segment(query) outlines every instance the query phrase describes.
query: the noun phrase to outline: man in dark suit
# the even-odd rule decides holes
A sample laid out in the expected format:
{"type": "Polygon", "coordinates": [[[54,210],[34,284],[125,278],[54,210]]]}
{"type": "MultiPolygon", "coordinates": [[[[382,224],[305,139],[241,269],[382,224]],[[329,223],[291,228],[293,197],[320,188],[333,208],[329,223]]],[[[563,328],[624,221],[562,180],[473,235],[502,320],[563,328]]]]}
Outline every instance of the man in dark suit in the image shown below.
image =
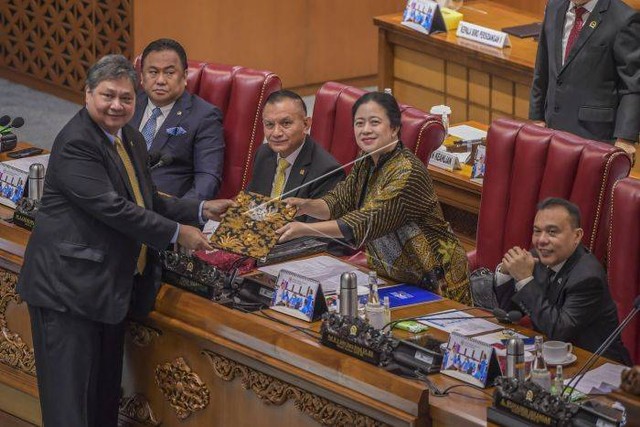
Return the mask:
{"type": "Polygon", "coordinates": [[[586,138],[613,143],[622,148],[633,158],[640,128],[640,14],[619,0],[550,0],[547,6],[539,42],[531,93],[529,117],[542,125],[570,132],[586,138]]]}
{"type": "Polygon", "coordinates": [[[185,91],[187,80],[187,58],[185,50],[177,41],[169,39],[159,39],[151,43],[144,49],[141,59],[142,72],[141,77],[144,92],[139,93],[134,118],[130,124],[141,131],[147,142],[147,148],[152,153],[171,157],[170,163],[159,166],[152,171],[152,179],[160,191],[182,198],[211,199],[217,194],[222,176],[224,152],[224,141],[222,121],[222,112],[216,107],[197,96],[185,91]]]}
{"type": "Polygon", "coordinates": [[[263,124],[266,143],[258,148],[254,162],[252,178],[246,190],[273,197],[320,198],[346,176],[344,170],[334,157],[311,139],[307,134],[311,125],[311,118],[307,116],[306,106],[300,96],[288,90],[273,92],[266,100],[263,113],[263,124]]]}
{"type": "Polygon", "coordinates": [[[135,316],[144,316],[152,309],[160,279],[159,251],[174,241],[189,249],[209,249],[209,244],[199,229],[185,224],[218,217],[232,202],[228,200],[206,201],[179,199],[159,195],[153,187],[147,163],[147,153],[142,135],[126,123],[132,118],[135,102],[136,73],[129,61],[121,55],[108,55],[96,63],[88,72],[85,94],[86,106],[75,115],[56,137],[47,170],[41,207],[25,253],[17,290],[29,307],[43,421],[46,427],[75,427],[116,426],[122,367],[124,332],[124,319],[128,312],[135,316]]]}
{"type": "MultiPolygon", "coordinates": [[[[533,252],[517,247],[508,250],[498,268],[495,289],[500,306],[507,311],[516,307],[530,316],[535,330],[542,332],[551,340],[567,341],[587,350],[594,352],[618,325],[617,310],[608,289],[606,273],[598,260],[580,244],[584,232],[580,227],[580,215],[578,207],[564,199],[550,198],[540,203],[534,222],[532,241],[533,252]]],[[[631,358],[618,337],[605,356],[629,364],[631,358]]]]}

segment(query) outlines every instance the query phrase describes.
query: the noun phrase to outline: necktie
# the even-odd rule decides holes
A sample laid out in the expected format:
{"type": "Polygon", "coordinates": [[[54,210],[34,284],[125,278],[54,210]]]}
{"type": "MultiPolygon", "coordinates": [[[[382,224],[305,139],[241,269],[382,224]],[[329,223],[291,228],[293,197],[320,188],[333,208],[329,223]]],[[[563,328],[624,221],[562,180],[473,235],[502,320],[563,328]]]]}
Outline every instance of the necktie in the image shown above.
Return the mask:
{"type": "MultiPolygon", "coordinates": [[[[141,207],[145,207],[139,184],[135,170],[130,158],[120,138],[116,137],[114,140],[117,152],[121,159],[125,168],[131,187],[132,187],[136,204],[141,207]]],[[[147,253],[147,246],[143,244],[141,247],[137,263],[137,272],[142,274],[146,265],[147,253]]]]}
{"type": "Polygon", "coordinates": [[[271,196],[273,198],[278,198],[281,196],[284,189],[285,181],[285,171],[290,165],[288,161],[284,158],[279,158],[278,162],[278,166],[276,172],[272,189],[271,196]]]}
{"type": "Polygon", "coordinates": [[[587,12],[587,9],[583,7],[577,7],[575,10],[575,19],[574,24],[570,32],[567,43],[564,56],[565,60],[567,59],[575,42],[579,35],[584,23],[583,20],[583,14],[587,12]]]}
{"type": "Polygon", "coordinates": [[[149,151],[152,144],[155,135],[157,124],[157,119],[162,113],[159,107],[155,107],[152,111],[152,113],[148,120],[144,126],[141,132],[146,142],[147,148],[149,151]]]}

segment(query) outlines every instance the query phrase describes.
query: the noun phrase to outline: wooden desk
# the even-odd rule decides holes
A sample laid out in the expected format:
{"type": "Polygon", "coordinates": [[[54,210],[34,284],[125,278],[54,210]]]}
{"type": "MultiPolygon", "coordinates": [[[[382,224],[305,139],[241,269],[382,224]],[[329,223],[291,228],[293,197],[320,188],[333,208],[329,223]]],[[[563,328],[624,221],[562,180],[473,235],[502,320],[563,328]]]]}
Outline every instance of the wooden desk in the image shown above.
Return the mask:
{"type": "MultiPolygon", "coordinates": [[[[121,412],[136,420],[127,425],[196,426],[205,425],[260,425],[299,426],[323,424],[328,425],[391,425],[406,426],[447,425],[458,426],[486,424],[486,408],[491,402],[483,393],[466,387],[446,397],[431,397],[423,383],[393,375],[383,370],[322,346],[316,341],[293,327],[310,327],[302,321],[270,312],[287,323],[281,324],[262,316],[229,309],[165,284],[160,290],[155,311],[142,323],[130,323],[127,336],[121,412]]],[[[0,220],[0,326],[7,329],[0,336],[0,410],[37,425],[40,421],[30,329],[26,307],[15,293],[15,287],[29,233],[0,220]]],[[[393,318],[406,317],[463,306],[454,302],[445,300],[393,311],[393,318]]],[[[460,382],[438,373],[429,378],[441,389],[460,382]]],[[[569,376],[589,354],[578,349],[579,362],[566,369],[569,376]]],[[[443,332],[432,330],[433,335],[442,340],[447,338],[443,332]]],[[[319,327],[317,323],[310,326],[316,331],[319,327]]]]}

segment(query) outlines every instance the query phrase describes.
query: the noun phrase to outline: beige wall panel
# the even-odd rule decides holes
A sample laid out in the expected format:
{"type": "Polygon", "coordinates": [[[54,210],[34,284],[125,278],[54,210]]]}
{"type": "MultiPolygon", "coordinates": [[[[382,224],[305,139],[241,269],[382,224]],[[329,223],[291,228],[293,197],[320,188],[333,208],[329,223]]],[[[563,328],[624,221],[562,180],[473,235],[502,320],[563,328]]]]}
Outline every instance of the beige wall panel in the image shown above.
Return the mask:
{"type": "Polygon", "coordinates": [[[456,63],[450,62],[446,62],[446,91],[448,95],[452,95],[462,99],[466,99],[468,95],[468,85],[467,68],[456,63]]]}
{"type": "Polygon", "coordinates": [[[450,119],[450,123],[453,124],[463,122],[468,120],[467,111],[467,104],[468,104],[465,100],[449,96],[446,96],[446,104],[450,107],[452,111],[450,119]]]}
{"type": "Polygon", "coordinates": [[[431,106],[443,104],[445,99],[443,94],[419,87],[409,83],[397,79],[394,84],[393,92],[395,96],[400,102],[422,109],[427,112],[433,107],[431,106]]]}
{"type": "Polygon", "coordinates": [[[491,113],[491,122],[493,122],[495,120],[502,118],[513,118],[513,116],[497,110],[492,110],[491,113]]]}
{"type": "Polygon", "coordinates": [[[530,87],[516,83],[515,88],[515,106],[514,115],[519,118],[524,119],[528,118],[529,106],[530,91],[530,87]]]}
{"type": "Polygon", "coordinates": [[[471,69],[469,69],[469,101],[479,105],[489,107],[490,105],[490,78],[489,74],[471,69]]]}
{"type": "Polygon", "coordinates": [[[396,77],[421,86],[439,91],[444,91],[444,79],[445,73],[444,60],[423,54],[419,52],[400,47],[396,47],[395,51],[394,66],[394,73],[396,77]]]}
{"type": "Polygon", "coordinates": [[[513,114],[514,108],[514,82],[494,76],[492,76],[491,93],[491,106],[493,110],[497,110],[509,114],[513,114]]]}
{"type": "Polygon", "coordinates": [[[490,111],[486,107],[470,104],[468,108],[468,120],[476,121],[485,124],[490,124],[490,111]]]}

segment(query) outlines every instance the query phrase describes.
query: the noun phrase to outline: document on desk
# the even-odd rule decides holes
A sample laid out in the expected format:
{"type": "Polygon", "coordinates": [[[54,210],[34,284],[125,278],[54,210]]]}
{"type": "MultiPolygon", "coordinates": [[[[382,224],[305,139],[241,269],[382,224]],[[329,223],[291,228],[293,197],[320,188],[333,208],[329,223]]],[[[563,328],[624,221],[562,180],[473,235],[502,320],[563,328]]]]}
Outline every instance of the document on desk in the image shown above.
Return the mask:
{"type": "Polygon", "coordinates": [[[450,333],[455,332],[467,336],[503,329],[502,325],[496,324],[482,319],[476,318],[468,313],[457,310],[448,310],[441,312],[429,314],[429,317],[419,321],[424,324],[450,333]]]}
{"type": "MultiPolygon", "coordinates": [[[[622,371],[628,367],[610,363],[606,363],[597,368],[587,372],[575,389],[585,394],[609,393],[611,391],[620,387],[622,371]]],[[[567,384],[571,379],[567,379],[564,384],[567,384]]]]}
{"type": "MultiPolygon", "coordinates": [[[[260,267],[259,270],[271,275],[277,277],[282,269],[288,270],[308,278],[316,280],[321,283],[323,292],[326,294],[338,293],[340,286],[340,275],[345,272],[355,272],[357,277],[358,284],[365,285],[368,283],[368,274],[360,271],[353,265],[341,261],[330,256],[323,255],[319,256],[260,267]]],[[[384,280],[378,278],[378,284],[386,284],[384,280]]]]}

